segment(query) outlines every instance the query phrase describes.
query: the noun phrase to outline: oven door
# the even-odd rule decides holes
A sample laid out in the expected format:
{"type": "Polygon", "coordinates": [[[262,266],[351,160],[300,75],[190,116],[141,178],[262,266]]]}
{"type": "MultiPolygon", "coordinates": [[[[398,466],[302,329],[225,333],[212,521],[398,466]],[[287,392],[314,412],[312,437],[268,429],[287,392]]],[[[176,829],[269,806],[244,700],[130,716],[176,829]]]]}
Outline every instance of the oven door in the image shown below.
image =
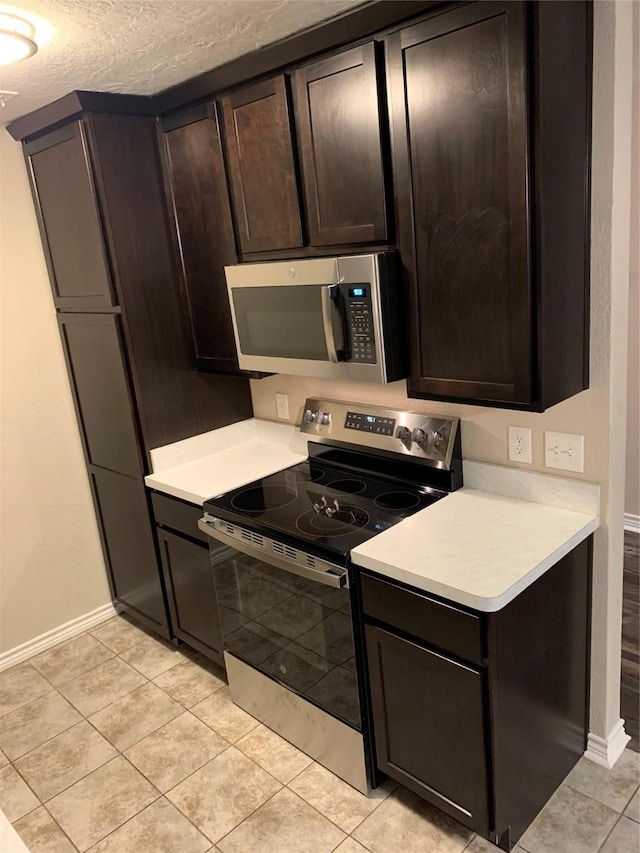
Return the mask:
{"type": "Polygon", "coordinates": [[[205,516],[198,525],[210,538],[210,556],[217,595],[224,649],[243,661],[352,727],[363,730],[355,665],[350,594],[346,569],[223,520],[205,516]]]}

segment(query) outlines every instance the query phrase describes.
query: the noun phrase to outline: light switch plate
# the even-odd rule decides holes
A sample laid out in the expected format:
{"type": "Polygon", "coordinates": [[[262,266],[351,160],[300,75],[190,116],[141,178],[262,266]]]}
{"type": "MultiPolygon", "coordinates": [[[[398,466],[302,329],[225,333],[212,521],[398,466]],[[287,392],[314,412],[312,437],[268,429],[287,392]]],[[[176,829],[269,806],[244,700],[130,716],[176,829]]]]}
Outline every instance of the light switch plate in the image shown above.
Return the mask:
{"type": "Polygon", "coordinates": [[[544,437],[545,457],[545,466],[547,467],[582,473],[584,472],[584,436],[575,434],[568,434],[556,432],[545,431],[544,437]]]}
{"type": "Polygon", "coordinates": [[[531,429],[527,427],[513,426],[508,426],[508,440],[509,458],[511,461],[532,464],[532,438],[531,429]]]}

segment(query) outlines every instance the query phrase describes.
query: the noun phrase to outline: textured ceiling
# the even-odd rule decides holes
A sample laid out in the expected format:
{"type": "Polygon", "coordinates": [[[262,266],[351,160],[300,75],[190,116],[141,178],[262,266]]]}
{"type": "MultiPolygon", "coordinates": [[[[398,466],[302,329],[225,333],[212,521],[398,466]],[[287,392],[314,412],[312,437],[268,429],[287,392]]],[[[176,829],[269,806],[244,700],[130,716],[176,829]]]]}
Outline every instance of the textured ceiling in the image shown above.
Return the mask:
{"type": "Polygon", "coordinates": [[[44,18],[53,26],[52,39],[31,59],[0,69],[0,90],[12,90],[20,93],[0,108],[0,121],[7,122],[76,89],[142,94],[153,94],[226,62],[358,5],[362,5],[362,0],[13,0],[0,6],[26,10],[44,18]]]}

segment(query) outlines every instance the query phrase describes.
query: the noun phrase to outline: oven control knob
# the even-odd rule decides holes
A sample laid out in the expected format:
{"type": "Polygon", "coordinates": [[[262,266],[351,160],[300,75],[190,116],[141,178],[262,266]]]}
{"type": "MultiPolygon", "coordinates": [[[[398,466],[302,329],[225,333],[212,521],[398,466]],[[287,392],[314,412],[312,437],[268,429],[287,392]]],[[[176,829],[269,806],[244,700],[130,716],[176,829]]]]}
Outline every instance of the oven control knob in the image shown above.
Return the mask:
{"type": "Polygon", "coordinates": [[[412,434],[413,439],[418,445],[422,445],[426,440],[426,433],[424,429],[420,428],[415,428],[412,434]]]}
{"type": "Polygon", "coordinates": [[[445,439],[442,433],[436,430],[433,430],[431,436],[431,440],[434,447],[437,447],[443,443],[445,439]]]}
{"type": "Polygon", "coordinates": [[[316,415],[316,413],[310,409],[307,409],[304,414],[303,421],[306,423],[313,423],[315,419],[316,415]]]}
{"type": "Polygon", "coordinates": [[[401,441],[406,442],[411,442],[411,431],[408,427],[404,426],[399,426],[396,431],[396,437],[400,439],[401,441]]]}
{"type": "Polygon", "coordinates": [[[327,425],[330,421],[330,416],[328,413],[320,411],[316,418],[316,422],[322,425],[327,425]]]}

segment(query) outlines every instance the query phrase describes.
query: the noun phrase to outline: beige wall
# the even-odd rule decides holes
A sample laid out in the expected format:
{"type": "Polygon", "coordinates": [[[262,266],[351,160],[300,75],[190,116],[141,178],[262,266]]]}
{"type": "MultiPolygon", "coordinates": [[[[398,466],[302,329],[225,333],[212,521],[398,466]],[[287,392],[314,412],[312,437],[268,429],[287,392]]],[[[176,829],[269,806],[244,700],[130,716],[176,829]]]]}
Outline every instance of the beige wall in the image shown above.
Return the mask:
{"type": "Polygon", "coordinates": [[[628,401],[627,420],[627,453],[625,503],[625,513],[640,518],[640,315],[640,3],[636,2],[634,6],[633,113],[631,227],[629,299],[628,401]]]}
{"type": "Polygon", "coordinates": [[[20,145],[10,138],[4,127],[0,127],[0,415],[1,419],[0,478],[0,654],[110,602],[105,570],[44,260],[20,145]]]}
{"type": "Polygon", "coordinates": [[[276,420],[275,391],[288,393],[292,421],[299,423],[305,397],[315,395],[456,416],[462,419],[463,455],[469,458],[508,466],[507,425],[524,425],[532,427],[533,464],[514,466],[596,482],[602,485],[601,526],[595,537],[591,730],[600,737],[607,737],[619,719],[619,697],[624,449],[620,428],[625,422],[627,310],[629,242],[629,194],[631,89],[631,3],[596,2],[595,13],[592,208],[592,274],[590,388],[541,414],[535,414],[407,399],[405,382],[383,386],[279,376],[251,381],[255,416],[276,420]],[[585,470],[583,475],[544,469],[543,442],[545,429],[585,435],[585,470]]]}

